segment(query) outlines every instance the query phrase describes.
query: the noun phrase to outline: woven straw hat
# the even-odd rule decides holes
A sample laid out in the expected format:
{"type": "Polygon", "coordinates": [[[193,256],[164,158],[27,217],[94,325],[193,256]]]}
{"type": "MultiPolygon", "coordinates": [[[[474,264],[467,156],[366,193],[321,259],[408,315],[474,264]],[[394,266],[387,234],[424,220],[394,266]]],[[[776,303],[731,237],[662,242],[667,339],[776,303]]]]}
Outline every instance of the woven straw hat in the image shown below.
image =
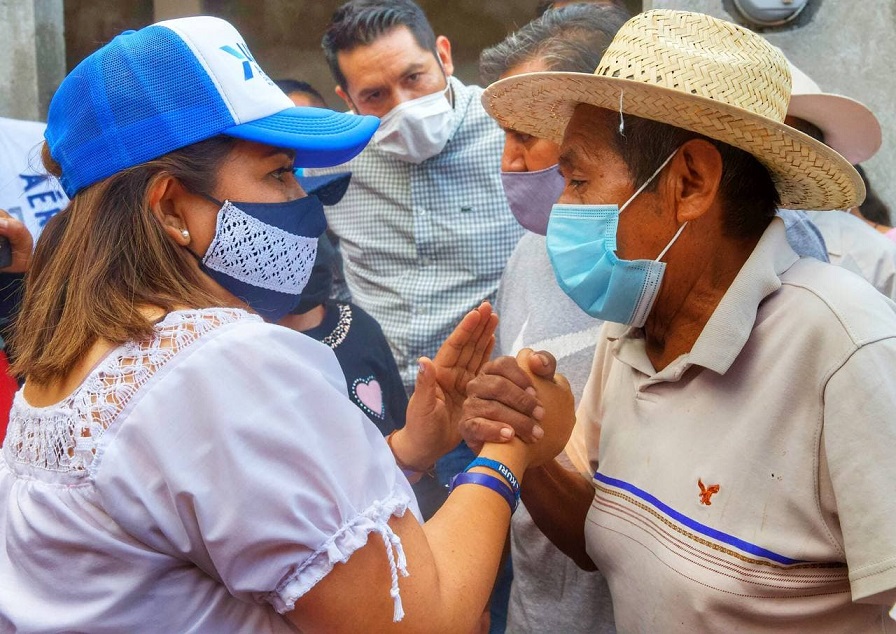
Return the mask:
{"type": "Polygon", "coordinates": [[[604,55],[595,73],[542,72],[514,76],[494,83],[482,95],[485,109],[504,127],[560,143],[576,105],[584,103],[670,124],[726,143],[751,153],[771,172],[784,208],[825,210],[850,208],[865,199],[864,183],[850,163],[832,149],[783,123],[791,93],[791,79],[787,61],[781,52],[757,34],[736,25],[703,14],[655,9],[635,16],[621,28],[604,55]]]}

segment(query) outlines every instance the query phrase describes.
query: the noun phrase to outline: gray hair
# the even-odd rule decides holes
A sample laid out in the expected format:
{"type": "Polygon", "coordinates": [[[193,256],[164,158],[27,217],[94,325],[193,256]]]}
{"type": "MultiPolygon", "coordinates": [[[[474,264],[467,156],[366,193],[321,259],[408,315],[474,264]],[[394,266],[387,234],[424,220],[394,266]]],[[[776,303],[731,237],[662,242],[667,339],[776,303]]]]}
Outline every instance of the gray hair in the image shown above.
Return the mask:
{"type": "Polygon", "coordinates": [[[483,51],[480,57],[480,73],[483,83],[487,85],[495,81],[513,67],[534,60],[541,60],[548,70],[591,73],[595,70],[605,50],[618,30],[630,17],[627,11],[613,5],[579,3],[549,10],[539,17],[508,36],[501,42],[483,51]]]}

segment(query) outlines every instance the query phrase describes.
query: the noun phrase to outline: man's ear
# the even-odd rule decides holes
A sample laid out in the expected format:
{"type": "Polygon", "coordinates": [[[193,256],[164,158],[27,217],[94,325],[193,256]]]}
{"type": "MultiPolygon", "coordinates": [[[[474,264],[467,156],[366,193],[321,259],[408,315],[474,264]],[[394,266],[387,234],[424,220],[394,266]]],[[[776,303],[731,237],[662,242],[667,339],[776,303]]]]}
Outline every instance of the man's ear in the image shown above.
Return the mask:
{"type": "Polygon", "coordinates": [[[452,58],[450,41],[444,36],[441,35],[436,38],[436,51],[445,73],[449,77],[453,75],[454,67],[452,58]]]}
{"type": "Polygon", "coordinates": [[[148,201],[153,214],[165,233],[172,241],[182,246],[187,246],[191,241],[187,220],[183,211],[185,197],[189,195],[178,180],[171,176],[166,174],[157,179],[150,187],[148,191],[148,201]]]}
{"type": "Polygon", "coordinates": [[[350,110],[356,114],[359,114],[355,109],[352,101],[347,92],[339,85],[337,85],[334,90],[338,97],[344,101],[346,105],[350,110]]]}
{"type": "Polygon", "coordinates": [[[670,163],[667,180],[670,186],[669,195],[673,197],[676,219],[679,224],[698,219],[719,203],[717,199],[723,170],[722,156],[712,143],[702,139],[692,139],[682,145],[670,163]]]}

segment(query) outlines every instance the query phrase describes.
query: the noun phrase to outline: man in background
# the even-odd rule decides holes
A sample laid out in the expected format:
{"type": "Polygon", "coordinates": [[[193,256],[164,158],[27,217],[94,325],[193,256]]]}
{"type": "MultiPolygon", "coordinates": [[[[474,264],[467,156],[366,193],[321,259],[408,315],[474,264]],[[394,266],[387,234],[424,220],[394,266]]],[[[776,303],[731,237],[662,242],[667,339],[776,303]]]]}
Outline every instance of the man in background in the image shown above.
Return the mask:
{"type": "Polygon", "coordinates": [[[293,102],[297,106],[328,108],[328,105],[322,95],[312,85],[307,82],[293,79],[280,79],[273,81],[293,102]]]}
{"type": "MultiPolygon", "coordinates": [[[[493,300],[505,262],[523,232],[510,213],[499,177],[503,132],[485,113],[480,102],[482,90],[454,79],[450,42],[443,36],[436,37],[422,10],[411,0],[352,0],[336,10],[321,43],[336,84],[336,92],[353,112],[381,117],[381,124],[371,144],[354,160],[333,170],[306,170],[306,174],[352,171],[352,184],[341,203],[327,209],[328,226],[338,238],[346,281],[353,301],[380,322],[395,356],[406,390],[413,390],[419,356],[431,356],[463,315],[484,300],[493,300]]],[[[473,458],[464,445],[438,463],[437,470],[444,485],[473,458]]]]}

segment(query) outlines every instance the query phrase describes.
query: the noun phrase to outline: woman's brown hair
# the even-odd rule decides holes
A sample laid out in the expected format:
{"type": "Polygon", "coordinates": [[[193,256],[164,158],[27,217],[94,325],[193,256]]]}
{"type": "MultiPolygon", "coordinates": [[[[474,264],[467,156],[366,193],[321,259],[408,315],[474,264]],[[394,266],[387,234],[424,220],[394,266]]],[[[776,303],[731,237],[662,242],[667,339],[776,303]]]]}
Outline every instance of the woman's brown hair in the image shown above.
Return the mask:
{"type": "MultiPolygon", "coordinates": [[[[200,308],[221,305],[221,299],[211,293],[196,267],[193,254],[171,241],[149,206],[148,193],[156,182],[167,174],[177,179],[189,191],[199,194],[212,194],[218,168],[232,149],[236,140],[221,136],[197,143],[113,175],[77,193],[66,209],[50,221],[38,241],[30,271],[26,274],[24,296],[11,338],[13,357],[11,372],[40,385],[65,376],[97,340],[118,344],[151,336],[153,325],[139,308],[156,305],[167,312],[181,307],[200,308]]],[[[50,174],[61,175],[45,144],[41,155],[50,174]]]]}

